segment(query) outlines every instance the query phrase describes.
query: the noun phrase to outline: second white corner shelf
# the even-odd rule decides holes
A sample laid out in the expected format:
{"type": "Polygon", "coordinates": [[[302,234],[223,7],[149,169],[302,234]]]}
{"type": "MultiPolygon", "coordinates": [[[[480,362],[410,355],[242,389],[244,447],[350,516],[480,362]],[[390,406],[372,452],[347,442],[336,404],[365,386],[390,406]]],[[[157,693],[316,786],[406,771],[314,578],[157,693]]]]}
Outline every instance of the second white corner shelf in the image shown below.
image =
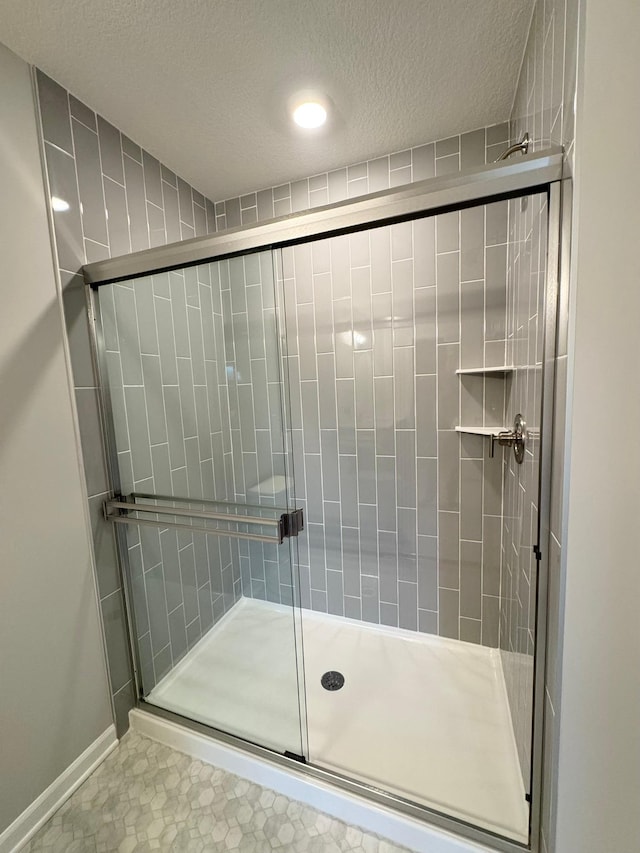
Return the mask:
{"type": "Polygon", "coordinates": [[[461,368],[456,370],[456,375],[504,375],[513,372],[515,369],[514,365],[503,365],[501,366],[469,368],[461,368]]]}
{"type": "Polygon", "coordinates": [[[494,426],[490,427],[476,426],[455,426],[455,432],[484,436],[498,436],[498,434],[509,428],[502,426],[494,426]]]}

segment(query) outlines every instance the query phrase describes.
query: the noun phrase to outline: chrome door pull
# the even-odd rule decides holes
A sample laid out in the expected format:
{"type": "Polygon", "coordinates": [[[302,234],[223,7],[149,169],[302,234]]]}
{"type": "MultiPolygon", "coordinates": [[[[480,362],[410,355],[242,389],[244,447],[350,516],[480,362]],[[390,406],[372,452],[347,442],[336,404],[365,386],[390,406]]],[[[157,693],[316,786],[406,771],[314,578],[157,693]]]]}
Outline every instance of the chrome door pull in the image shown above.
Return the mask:
{"type": "MultiPolygon", "coordinates": [[[[506,430],[499,432],[497,436],[492,436],[492,446],[496,439],[499,445],[504,446],[513,447],[515,459],[518,464],[522,464],[524,457],[526,438],[526,422],[521,414],[517,414],[514,420],[514,426],[513,430],[506,430]]],[[[492,447],[492,456],[493,454],[493,445],[492,447]]]]}

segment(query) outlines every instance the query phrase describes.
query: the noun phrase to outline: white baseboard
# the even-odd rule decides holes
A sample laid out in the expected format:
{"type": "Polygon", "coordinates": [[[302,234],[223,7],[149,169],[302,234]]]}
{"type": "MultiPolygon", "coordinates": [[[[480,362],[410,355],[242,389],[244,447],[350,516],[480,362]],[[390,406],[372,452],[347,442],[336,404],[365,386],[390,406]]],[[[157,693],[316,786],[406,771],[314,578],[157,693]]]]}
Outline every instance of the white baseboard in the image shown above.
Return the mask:
{"type": "Polygon", "coordinates": [[[283,795],[308,805],[347,823],[384,837],[417,853],[491,853],[492,849],[460,838],[450,833],[393,811],[293,770],[285,769],[273,762],[260,758],[139,709],[134,709],[129,714],[131,728],[138,733],[191,756],[278,792],[283,795]]]}
{"type": "Polygon", "coordinates": [[[39,829],[97,767],[118,744],[115,727],[111,725],[58,777],[49,786],[41,795],[0,834],[0,853],[15,853],[24,847],[39,829]]]}

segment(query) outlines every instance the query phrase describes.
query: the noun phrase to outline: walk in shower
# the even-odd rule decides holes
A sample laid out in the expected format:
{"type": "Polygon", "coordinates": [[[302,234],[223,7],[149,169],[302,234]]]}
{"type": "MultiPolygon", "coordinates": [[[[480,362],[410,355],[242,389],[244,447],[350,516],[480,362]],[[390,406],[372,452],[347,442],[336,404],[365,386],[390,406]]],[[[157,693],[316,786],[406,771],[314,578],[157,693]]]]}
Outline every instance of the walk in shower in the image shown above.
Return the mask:
{"type": "Polygon", "coordinates": [[[127,593],[130,632],[139,700],[149,710],[207,726],[212,734],[307,765],[307,771],[506,850],[528,844],[539,806],[541,679],[544,646],[549,460],[561,153],[543,152],[265,223],[90,265],[84,271],[92,290],[105,431],[113,493],[104,510],[114,526],[127,593]]]}

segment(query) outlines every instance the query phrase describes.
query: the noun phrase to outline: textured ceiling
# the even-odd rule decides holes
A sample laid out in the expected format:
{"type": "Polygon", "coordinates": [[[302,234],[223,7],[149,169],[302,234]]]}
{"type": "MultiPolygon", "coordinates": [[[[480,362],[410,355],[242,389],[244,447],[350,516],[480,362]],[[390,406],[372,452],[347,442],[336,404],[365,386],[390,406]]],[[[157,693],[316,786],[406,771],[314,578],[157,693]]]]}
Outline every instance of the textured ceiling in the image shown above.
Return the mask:
{"type": "Polygon", "coordinates": [[[212,199],[219,200],[504,120],[509,115],[532,8],[531,0],[135,0],[0,0],[0,40],[28,61],[34,63],[212,199]],[[288,119],[284,105],[291,93],[304,88],[319,88],[333,101],[332,122],[316,135],[297,133],[288,119]]]}

